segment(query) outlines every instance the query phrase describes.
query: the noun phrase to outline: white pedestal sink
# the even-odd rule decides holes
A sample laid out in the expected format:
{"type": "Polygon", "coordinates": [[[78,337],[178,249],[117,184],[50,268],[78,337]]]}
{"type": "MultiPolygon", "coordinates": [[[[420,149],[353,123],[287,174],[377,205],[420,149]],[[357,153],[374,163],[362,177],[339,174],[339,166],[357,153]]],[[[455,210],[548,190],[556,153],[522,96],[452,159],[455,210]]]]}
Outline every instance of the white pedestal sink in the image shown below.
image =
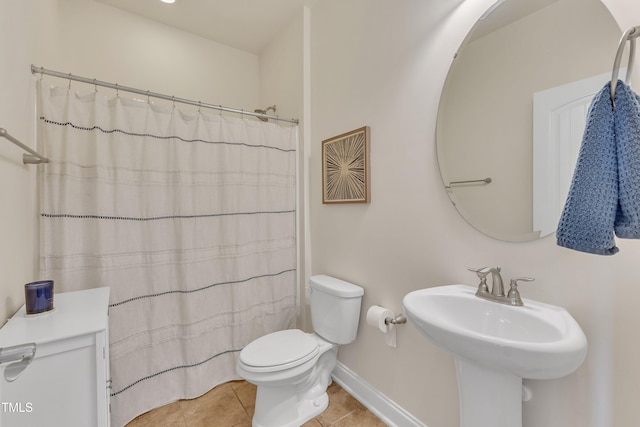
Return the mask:
{"type": "Polygon", "coordinates": [[[580,366],[586,356],[587,340],[582,330],[573,317],[563,308],[524,299],[524,306],[516,307],[485,300],[475,296],[476,288],[464,285],[448,285],[414,291],[404,297],[403,304],[408,317],[421,333],[435,344],[454,355],[456,363],[459,392],[461,427],[522,427],[522,379],[553,379],[568,375],[580,366]]]}

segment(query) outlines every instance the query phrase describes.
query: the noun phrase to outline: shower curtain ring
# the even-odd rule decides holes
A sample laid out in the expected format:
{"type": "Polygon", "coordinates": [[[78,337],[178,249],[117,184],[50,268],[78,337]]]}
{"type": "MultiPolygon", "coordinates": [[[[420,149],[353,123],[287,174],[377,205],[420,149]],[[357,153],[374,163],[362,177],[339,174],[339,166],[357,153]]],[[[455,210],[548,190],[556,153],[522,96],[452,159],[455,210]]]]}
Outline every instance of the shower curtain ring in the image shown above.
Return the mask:
{"type": "Polygon", "coordinates": [[[201,101],[198,101],[198,107],[199,105],[198,112],[199,113],[201,113],[201,109],[202,105],[201,101]]]}
{"type": "Polygon", "coordinates": [[[72,80],[71,78],[72,74],[70,73],[67,75],[69,76],[68,79],[69,79],[68,84],[68,91],[72,90],[71,89],[71,84],[72,80]]]}
{"type": "Polygon", "coordinates": [[[115,83],[116,95],[116,97],[119,97],[119,90],[118,85],[119,84],[115,83]]]}
{"type": "Polygon", "coordinates": [[[98,92],[97,85],[97,81],[94,77],[93,81],[94,85],[94,90],[96,94],[98,92]]]}
{"type": "Polygon", "coordinates": [[[172,108],[174,109],[176,108],[175,101],[175,96],[172,96],[172,108]]]}
{"type": "Polygon", "coordinates": [[[151,104],[150,97],[150,91],[148,90],[146,91],[147,97],[147,103],[150,104],[151,104]]]}

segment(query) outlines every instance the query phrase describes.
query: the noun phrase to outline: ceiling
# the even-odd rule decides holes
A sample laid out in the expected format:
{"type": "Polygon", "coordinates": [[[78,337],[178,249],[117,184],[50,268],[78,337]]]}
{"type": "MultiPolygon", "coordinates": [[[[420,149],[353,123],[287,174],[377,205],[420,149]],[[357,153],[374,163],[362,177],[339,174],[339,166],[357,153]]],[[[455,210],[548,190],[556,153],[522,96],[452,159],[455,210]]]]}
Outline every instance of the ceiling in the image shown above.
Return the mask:
{"type": "MultiPolygon", "coordinates": [[[[158,0],[94,0],[120,9],[203,37],[228,46],[257,54],[306,6],[312,5],[318,0],[176,0],[174,4],[166,4],[158,0]]],[[[558,0],[509,0],[502,4],[503,0],[496,0],[499,6],[492,14],[492,20],[480,20],[474,31],[473,38],[479,38],[503,26],[538,10],[558,0]]]]}
{"type": "Polygon", "coordinates": [[[179,29],[190,32],[225,45],[257,54],[301,11],[304,6],[312,4],[315,0],[178,0],[173,4],[166,4],[158,0],[94,0],[179,29]]]}

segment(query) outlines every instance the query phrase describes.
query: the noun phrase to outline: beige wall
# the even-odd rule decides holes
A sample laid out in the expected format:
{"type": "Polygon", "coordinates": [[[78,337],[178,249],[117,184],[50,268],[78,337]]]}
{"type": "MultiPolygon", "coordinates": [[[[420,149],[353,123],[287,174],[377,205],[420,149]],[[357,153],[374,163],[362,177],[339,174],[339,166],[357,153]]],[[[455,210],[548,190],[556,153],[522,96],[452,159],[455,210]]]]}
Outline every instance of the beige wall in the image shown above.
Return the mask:
{"type": "MultiPolygon", "coordinates": [[[[4,140],[0,140],[0,272],[0,323],[24,303],[23,283],[33,280],[36,261],[36,248],[37,234],[35,228],[36,216],[35,169],[22,165],[22,151],[4,140]]],[[[6,128],[9,133],[33,147],[34,130],[33,95],[29,66],[33,52],[37,46],[37,39],[31,31],[40,26],[44,32],[50,29],[48,24],[38,19],[39,12],[35,2],[10,1],[0,3],[0,26],[2,33],[0,40],[0,54],[4,59],[0,62],[2,95],[0,99],[0,126],[6,128]]],[[[47,14],[51,13],[50,8],[43,4],[42,13],[47,14]]]]}
{"type": "MultiPolygon", "coordinates": [[[[634,306],[640,298],[640,274],[635,265],[640,254],[640,241],[620,242],[621,253],[607,258],[578,253],[557,247],[553,237],[530,243],[503,243],[484,236],[465,223],[451,204],[439,177],[434,138],[439,95],[452,57],[470,27],[492,1],[386,0],[324,0],[312,8],[312,97],[311,226],[313,274],[328,273],[364,286],[365,294],[358,339],[339,349],[339,360],[430,427],[458,427],[457,391],[453,359],[423,338],[411,324],[400,328],[396,350],[385,346],[382,334],[364,324],[366,308],[377,303],[400,313],[402,296],[415,289],[453,283],[475,283],[475,277],[465,269],[469,266],[500,265],[506,278],[522,275],[536,277],[535,283],[521,287],[525,296],[565,307],[575,316],[587,334],[590,345],[588,358],[577,372],[562,380],[526,382],[534,391],[534,399],[524,404],[524,425],[528,427],[627,427],[638,423],[637,412],[640,348],[636,334],[640,313],[634,306]],[[320,141],[364,125],[371,126],[372,202],[367,205],[321,205],[320,141]]],[[[636,0],[605,0],[622,28],[639,24],[640,8],[636,0]]],[[[610,46],[612,61],[617,46],[610,46]]]]}
{"type": "Polygon", "coordinates": [[[298,118],[303,105],[302,94],[302,59],[303,40],[302,36],[303,26],[302,11],[298,16],[294,17],[290,22],[260,53],[260,97],[264,103],[261,108],[276,104],[277,108],[277,115],[284,117],[293,117],[298,118]]]}
{"type": "Polygon", "coordinates": [[[50,16],[40,14],[42,20],[52,26],[52,31],[42,32],[37,27],[33,29],[41,44],[47,42],[32,58],[36,65],[98,79],[184,98],[246,108],[259,105],[259,59],[257,55],[234,49],[170,27],[150,21],[93,0],[26,0],[39,5],[47,5],[54,10],[50,16]]]}
{"type": "MultiPolygon", "coordinates": [[[[304,83],[304,70],[303,53],[305,40],[304,33],[307,27],[304,16],[310,12],[306,8],[292,19],[288,25],[263,49],[260,55],[260,97],[263,108],[273,105],[277,106],[277,116],[299,119],[298,169],[302,184],[298,186],[298,222],[297,231],[299,252],[298,275],[301,290],[305,289],[302,284],[306,283],[308,274],[306,266],[311,263],[304,260],[305,252],[305,247],[309,245],[306,229],[305,217],[308,213],[308,207],[305,201],[305,192],[306,172],[304,166],[308,153],[305,147],[303,111],[304,107],[303,87],[304,83]]],[[[304,290],[300,294],[300,310],[298,322],[302,327],[305,323],[306,309],[304,302],[304,290]]]]}

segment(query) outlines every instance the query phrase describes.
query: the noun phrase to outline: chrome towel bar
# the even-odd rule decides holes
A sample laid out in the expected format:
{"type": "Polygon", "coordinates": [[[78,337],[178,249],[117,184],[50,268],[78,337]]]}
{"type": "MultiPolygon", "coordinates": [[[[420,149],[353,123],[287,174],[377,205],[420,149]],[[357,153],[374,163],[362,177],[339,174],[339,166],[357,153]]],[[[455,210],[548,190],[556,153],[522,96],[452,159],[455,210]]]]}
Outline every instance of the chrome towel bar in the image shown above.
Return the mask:
{"type": "Polygon", "coordinates": [[[615,94],[622,57],[626,42],[629,40],[630,44],[629,58],[625,80],[629,85],[632,72],[635,56],[636,38],[640,37],[640,26],[628,28],[623,34],[620,40],[613,67],[611,82],[611,99],[615,107],[615,94]]]}
{"type": "Polygon", "coordinates": [[[488,184],[492,182],[492,178],[488,177],[487,178],[481,179],[472,180],[454,181],[449,182],[449,185],[446,185],[445,188],[449,188],[453,185],[465,184],[469,184],[480,183],[488,184]]]}
{"type": "Polygon", "coordinates": [[[10,141],[29,153],[30,154],[23,154],[23,164],[32,164],[49,163],[49,159],[43,156],[30,148],[9,134],[4,128],[0,128],[0,136],[10,141]]]}

